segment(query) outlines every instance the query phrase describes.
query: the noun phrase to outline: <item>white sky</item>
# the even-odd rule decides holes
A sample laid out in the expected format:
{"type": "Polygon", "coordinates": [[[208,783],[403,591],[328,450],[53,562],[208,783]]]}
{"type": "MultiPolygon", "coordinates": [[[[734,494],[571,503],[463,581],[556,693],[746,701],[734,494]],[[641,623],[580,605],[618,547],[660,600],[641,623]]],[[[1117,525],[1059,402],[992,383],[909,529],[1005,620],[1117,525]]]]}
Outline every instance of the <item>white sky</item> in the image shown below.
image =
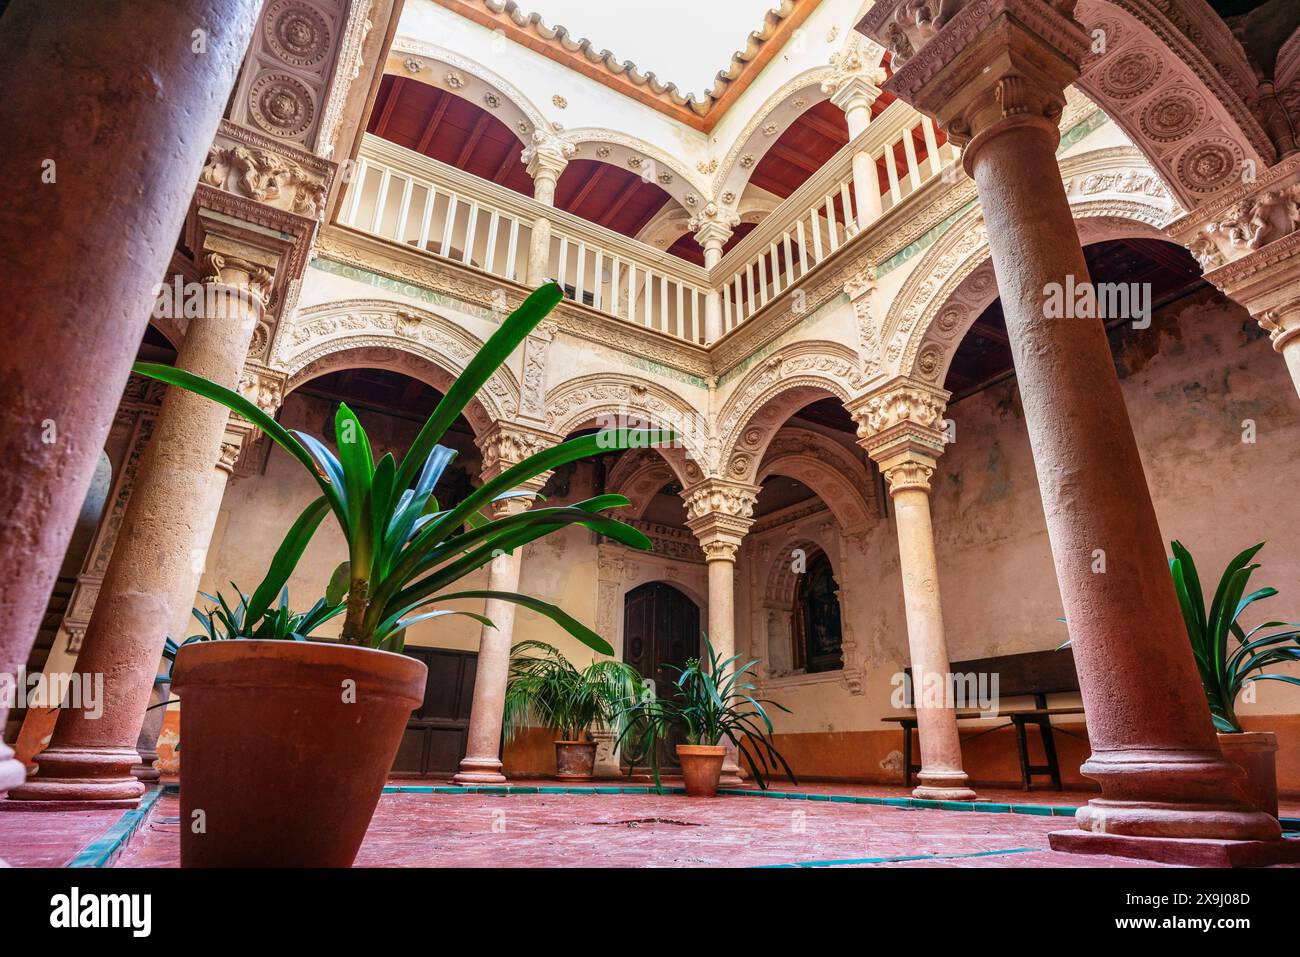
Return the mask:
{"type": "Polygon", "coordinates": [[[714,77],[729,64],[731,53],[743,47],[746,36],[760,27],[765,12],[778,4],[773,0],[518,0],[521,10],[538,13],[548,26],[564,25],[574,37],[590,39],[597,52],[607,48],[620,60],[632,60],[641,72],[653,71],[660,80],[674,82],[683,93],[695,93],[697,97],[713,84],[714,77]]]}

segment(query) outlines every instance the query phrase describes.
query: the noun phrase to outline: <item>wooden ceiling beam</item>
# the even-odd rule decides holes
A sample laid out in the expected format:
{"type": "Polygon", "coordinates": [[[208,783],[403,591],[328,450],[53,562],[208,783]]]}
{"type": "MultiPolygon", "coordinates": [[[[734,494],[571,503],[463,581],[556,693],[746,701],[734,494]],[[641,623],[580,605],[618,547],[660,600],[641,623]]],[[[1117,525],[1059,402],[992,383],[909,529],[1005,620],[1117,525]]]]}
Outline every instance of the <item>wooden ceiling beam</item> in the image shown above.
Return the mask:
{"type": "Polygon", "coordinates": [[[636,178],[629,183],[615,201],[596,222],[607,229],[627,203],[638,190],[641,184],[640,178],[636,178]]]}
{"type": "Polygon", "coordinates": [[[803,169],[810,173],[817,172],[821,166],[815,160],[779,142],[772,145],[767,152],[786,162],[803,169]]]}
{"type": "Polygon", "coordinates": [[[849,141],[847,126],[841,129],[831,122],[816,114],[807,111],[795,123],[801,122],[816,133],[842,146],[849,141]]]}
{"type": "Polygon", "coordinates": [[[993,341],[1005,345],[1009,345],[1009,339],[1006,331],[986,324],[978,320],[970,327],[970,331],[989,341],[993,341]]]}
{"type": "Polygon", "coordinates": [[[439,90],[440,98],[427,122],[416,147],[416,152],[425,153],[451,102],[451,94],[439,90]]]}
{"type": "Polygon", "coordinates": [[[577,215],[582,215],[578,212],[581,205],[587,198],[611,168],[606,164],[599,164],[594,172],[587,180],[567,205],[568,211],[577,215]]]}
{"type": "Polygon", "coordinates": [[[503,183],[507,176],[508,171],[511,170],[515,162],[520,162],[516,153],[516,144],[513,140],[507,144],[503,159],[499,165],[491,178],[493,182],[499,185],[503,183]]]}
{"type": "Polygon", "coordinates": [[[484,112],[476,122],[460,151],[455,164],[457,168],[463,169],[466,163],[479,143],[492,119],[489,113],[484,112]]]}
{"type": "Polygon", "coordinates": [[[387,128],[405,81],[405,77],[395,76],[389,90],[389,94],[385,101],[376,125],[376,135],[382,138],[386,138],[387,128]]]}

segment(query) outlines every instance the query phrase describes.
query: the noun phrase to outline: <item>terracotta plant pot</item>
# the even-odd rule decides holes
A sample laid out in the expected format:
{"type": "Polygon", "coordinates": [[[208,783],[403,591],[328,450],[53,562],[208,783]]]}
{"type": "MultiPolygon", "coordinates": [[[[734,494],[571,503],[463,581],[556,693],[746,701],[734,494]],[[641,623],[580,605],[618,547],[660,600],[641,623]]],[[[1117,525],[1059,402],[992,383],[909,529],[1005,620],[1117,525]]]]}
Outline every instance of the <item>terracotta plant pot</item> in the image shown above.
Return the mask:
{"type": "Polygon", "coordinates": [[[310,642],[262,640],[230,640],[193,643],[178,651],[173,672],[173,690],[181,699],[181,866],[263,866],[348,867],[353,863],[377,804],[410,715],[422,702],[428,672],[423,662],[401,655],[350,646],[310,642]]]}
{"type": "Polygon", "coordinates": [[[682,770],[685,788],[688,795],[698,797],[712,797],[716,795],[726,749],[720,746],[677,744],[676,751],[682,770]]]}
{"type": "Polygon", "coordinates": [[[563,741],[555,741],[556,757],[556,778],[562,780],[592,780],[597,747],[596,742],[563,741]]]}
{"type": "Polygon", "coordinates": [[[1240,783],[1246,797],[1257,809],[1277,817],[1279,812],[1276,770],[1276,753],[1278,749],[1276,734],[1272,732],[1244,732],[1217,735],[1220,747],[1224,757],[1242,767],[1247,777],[1240,783]]]}

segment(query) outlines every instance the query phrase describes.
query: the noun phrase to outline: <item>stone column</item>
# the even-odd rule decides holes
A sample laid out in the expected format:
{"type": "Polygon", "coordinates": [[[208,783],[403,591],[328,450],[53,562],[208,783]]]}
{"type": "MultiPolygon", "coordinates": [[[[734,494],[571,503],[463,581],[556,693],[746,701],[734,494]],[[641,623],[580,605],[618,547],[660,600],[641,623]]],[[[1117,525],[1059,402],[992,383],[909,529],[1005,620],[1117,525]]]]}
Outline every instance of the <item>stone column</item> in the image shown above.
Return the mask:
{"type": "MultiPolygon", "coordinates": [[[[712,202],[707,204],[702,212],[689,220],[688,226],[703,249],[705,268],[711,270],[716,267],[723,255],[723,249],[739,221],[739,216],[734,211],[723,208],[712,202]]],[[[723,331],[722,291],[716,282],[710,282],[705,300],[704,341],[709,344],[722,337],[723,331]]]]}
{"type": "MultiPolygon", "coordinates": [[[[867,54],[855,47],[833,59],[835,74],[822,84],[822,90],[830,96],[830,102],[845,112],[851,142],[867,130],[870,122],[872,107],[881,92],[879,85],[885,78],[885,70],[867,54]]],[[[880,186],[875,161],[864,151],[856,154],[853,159],[854,193],[857,201],[856,220],[860,230],[881,215],[882,209],[880,186]]]]}
{"type": "MultiPolygon", "coordinates": [[[[557,182],[577,148],[574,144],[553,133],[540,129],[533,131],[533,144],[523,150],[522,159],[534,181],[534,199],[540,204],[553,207],[557,182]]],[[[551,220],[542,214],[532,224],[525,285],[537,287],[552,277],[564,285],[564,277],[548,276],[551,244],[551,220]]]]}
{"type": "Polygon", "coordinates": [[[858,28],[890,45],[895,70],[885,88],[933,116],[963,150],[963,165],[976,184],[985,219],[1085,708],[1092,754],[1081,770],[1103,788],[1077,815],[1078,831],[1053,836],[1053,847],[1147,856],[1175,854],[1163,839],[1278,839],[1278,822],[1246,804],[1237,782],[1242,772],[1219,752],[1166,562],[1164,546],[1102,322],[1081,318],[1046,319],[1045,301],[1053,288],[1090,281],[1055,157],[1065,93],[1089,47],[1089,35],[1069,15],[1072,4],[1008,0],[950,5],[940,23],[907,16],[902,0],[885,0],[871,9],[858,28]]]}
{"type": "MultiPolygon", "coordinates": [[[[482,626],[465,754],[452,782],[462,785],[497,784],[505,782],[500,757],[504,700],[508,679],[516,604],[489,598],[485,604],[484,614],[495,627],[482,626]]],[[[554,436],[513,424],[498,424],[477,441],[483,454],[483,474],[485,481],[555,442],[554,436]]],[[[520,578],[522,549],[498,555],[488,566],[487,590],[517,592],[520,578]]],[[[494,518],[503,518],[530,508],[532,498],[518,498],[495,503],[492,508],[494,518]]],[[[523,487],[535,493],[540,491],[550,473],[545,474],[523,487]]]]}
{"type": "Polygon", "coordinates": [[[860,442],[886,478],[894,506],[912,672],[913,698],[917,716],[922,766],[913,796],[928,799],[970,801],[976,794],[967,786],[956,719],[957,706],[972,707],[972,703],[956,703],[945,636],[930,508],[930,480],[944,445],[943,419],[947,393],[904,379],[878,388],[854,404],[852,410],[859,423],[860,442]],[[934,690],[944,689],[937,701],[934,690]]]}
{"type": "MultiPolygon", "coordinates": [[[[0,211],[0,295],[5,358],[0,361],[0,431],[6,438],[6,466],[0,473],[0,564],[25,570],[0,593],[0,670],[11,675],[25,663],[152,307],[156,285],[168,265],[203,161],[240,67],[262,0],[139,0],[124,17],[120,5],[100,2],[74,4],[57,16],[40,0],[12,0],[0,21],[0,140],[0,180],[12,187],[0,211]],[[194,53],[197,30],[204,30],[205,53],[194,53]]],[[[23,780],[23,768],[0,743],[0,794],[23,780]]],[[[0,701],[0,727],[9,709],[0,701]]]]}
{"type": "MultiPolygon", "coordinates": [[[[716,479],[707,479],[681,492],[687,504],[687,525],[695,534],[705,554],[708,580],[708,639],[719,659],[724,660],[736,654],[735,621],[735,566],[737,552],[744,535],[753,523],[752,512],[759,490],[757,486],[716,479]]],[[[736,745],[725,738],[721,743],[728,749],[723,766],[721,785],[727,787],[739,786],[742,781],[736,745]]],[[[707,657],[701,642],[701,660],[707,657]]]]}
{"type": "MultiPolygon", "coordinates": [[[[201,571],[227,476],[239,452],[228,431],[230,414],[223,406],[187,391],[169,388],[137,477],[77,662],[78,673],[104,677],[104,714],[93,720],[79,710],[62,713],[48,749],[37,757],[37,775],[10,794],[16,800],[99,802],[133,805],[145,790],[130,770],[140,758],[136,747],[164,644],[182,610],[193,601],[196,576],[201,571]]],[[[196,215],[202,270],[203,313],[190,319],[175,365],[234,389],[238,383],[249,345],[271,291],[272,274],[287,243],[277,235],[232,223],[227,216],[200,207],[196,215]]]]}

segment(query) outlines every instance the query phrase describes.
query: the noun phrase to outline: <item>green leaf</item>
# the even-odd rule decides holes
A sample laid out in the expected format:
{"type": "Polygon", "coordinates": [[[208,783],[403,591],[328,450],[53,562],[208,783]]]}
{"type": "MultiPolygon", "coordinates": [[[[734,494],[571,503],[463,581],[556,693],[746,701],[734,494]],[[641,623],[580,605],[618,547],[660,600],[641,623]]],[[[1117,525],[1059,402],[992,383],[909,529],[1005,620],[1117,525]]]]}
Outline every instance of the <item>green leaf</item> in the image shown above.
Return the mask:
{"type": "Polygon", "coordinates": [[[563,291],[556,282],[548,282],[535,291],[513,312],[507,317],[452,384],[413,442],[397,474],[397,488],[408,487],[434,447],[479,390],[529,334],[563,299],[563,291]]]}
{"type": "Polygon", "coordinates": [[[337,566],[333,572],[327,586],[325,600],[330,605],[340,605],[346,600],[351,581],[350,562],[344,561],[337,566]]]}
{"type": "Polygon", "coordinates": [[[443,594],[436,597],[440,601],[480,598],[507,601],[541,614],[555,622],[584,644],[601,654],[611,656],[614,652],[612,646],[592,630],[555,605],[529,596],[514,592],[483,590],[472,590],[443,594]]]}

